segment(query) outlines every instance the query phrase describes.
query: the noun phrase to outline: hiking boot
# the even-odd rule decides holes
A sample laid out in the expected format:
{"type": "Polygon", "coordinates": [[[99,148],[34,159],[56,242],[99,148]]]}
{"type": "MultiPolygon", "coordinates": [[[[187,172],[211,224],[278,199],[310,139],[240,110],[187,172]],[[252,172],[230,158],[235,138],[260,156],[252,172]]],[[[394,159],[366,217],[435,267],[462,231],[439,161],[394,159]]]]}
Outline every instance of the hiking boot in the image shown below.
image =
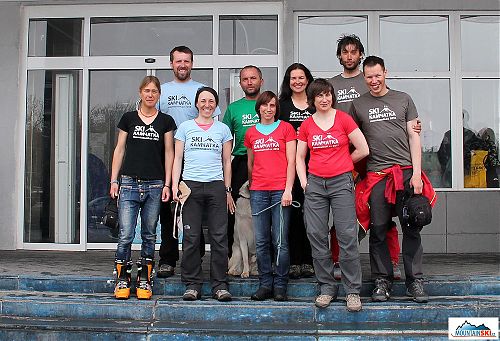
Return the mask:
{"type": "Polygon", "coordinates": [[[263,301],[272,297],[272,290],[268,288],[264,287],[259,287],[257,291],[252,295],[251,296],[251,300],[259,301],[263,301]]]}
{"type": "Polygon", "coordinates": [[[158,269],[157,276],[159,278],[167,278],[173,276],[175,273],[175,267],[172,266],[167,264],[161,264],[158,269]]]}
{"type": "Polygon", "coordinates": [[[305,278],[309,278],[314,276],[314,269],[312,265],[310,264],[302,264],[300,274],[301,272],[301,277],[305,278]]]}
{"type": "Polygon", "coordinates": [[[393,266],[393,276],[394,280],[400,280],[401,278],[401,270],[400,270],[397,262],[393,262],[392,264],[393,266]]]}
{"type": "Polygon", "coordinates": [[[413,301],[414,301],[418,303],[427,303],[429,298],[428,295],[424,290],[422,280],[419,279],[415,279],[407,288],[406,296],[413,297],[413,301]]]}
{"type": "Polygon", "coordinates": [[[386,280],[381,278],[377,278],[375,281],[375,287],[372,294],[372,301],[377,302],[383,302],[387,301],[390,297],[390,293],[389,282],[386,280]]]}
{"type": "Polygon", "coordinates": [[[315,300],[315,305],[319,308],[324,308],[328,307],[333,299],[334,299],[333,296],[325,294],[320,294],[322,295],[317,296],[315,300]]]}
{"type": "Polygon", "coordinates": [[[301,276],[301,269],[300,265],[291,265],[290,267],[289,274],[289,278],[292,279],[299,279],[301,276]]]}
{"type": "Polygon", "coordinates": [[[346,306],[348,311],[351,312],[357,312],[361,311],[362,307],[362,306],[359,294],[353,293],[349,294],[348,294],[346,298],[346,306]]]}
{"type": "Polygon", "coordinates": [[[287,299],[286,289],[284,288],[275,288],[274,291],[274,300],[277,301],[286,301],[287,299]]]}
{"type": "Polygon", "coordinates": [[[335,262],[334,265],[334,279],[338,281],[342,280],[341,279],[341,271],[340,267],[339,262],[335,262]]]}
{"type": "Polygon", "coordinates": [[[217,290],[213,295],[213,298],[218,300],[220,302],[227,302],[232,300],[232,296],[229,291],[224,289],[219,289],[221,290],[217,290]]]}
{"type": "Polygon", "coordinates": [[[184,301],[193,301],[197,300],[201,298],[201,295],[197,290],[193,289],[187,289],[183,295],[182,298],[184,301]]]}

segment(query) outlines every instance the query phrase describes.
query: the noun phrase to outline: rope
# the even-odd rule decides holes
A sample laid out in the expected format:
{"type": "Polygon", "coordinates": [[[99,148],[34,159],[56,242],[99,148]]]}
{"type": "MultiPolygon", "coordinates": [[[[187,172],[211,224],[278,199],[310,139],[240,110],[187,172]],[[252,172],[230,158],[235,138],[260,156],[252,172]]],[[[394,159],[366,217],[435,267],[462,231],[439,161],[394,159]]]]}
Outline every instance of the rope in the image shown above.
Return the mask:
{"type": "MultiPolygon", "coordinates": [[[[276,261],[276,265],[279,265],[279,257],[281,248],[283,233],[283,227],[284,223],[282,210],[284,206],[280,205],[280,217],[279,232],[277,250],[276,261]]],[[[256,216],[259,215],[267,210],[268,210],[279,204],[281,204],[281,201],[278,201],[270,206],[256,213],[253,213],[252,216],[256,216]]],[[[298,208],[301,206],[299,202],[295,201],[292,201],[291,205],[294,207],[298,208]]]]}

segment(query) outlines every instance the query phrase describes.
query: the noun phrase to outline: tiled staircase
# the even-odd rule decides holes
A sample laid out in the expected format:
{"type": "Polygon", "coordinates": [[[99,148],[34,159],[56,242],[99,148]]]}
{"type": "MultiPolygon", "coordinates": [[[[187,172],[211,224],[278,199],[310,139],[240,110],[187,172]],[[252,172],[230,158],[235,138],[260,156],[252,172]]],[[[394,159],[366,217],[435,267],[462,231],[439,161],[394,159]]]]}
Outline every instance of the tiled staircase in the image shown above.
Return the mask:
{"type": "Polygon", "coordinates": [[[234,297],[232,302],[222,303],[210,298],[208,287],[204,287],[204,296],[200,301],[184,302],[181,298],[184,288],[178,275],[168,279],[156,279],[152,301],[140,301],[133,297],[126,301],[119,301],[112,298],[113,284],[109,278],[95,277],[30,275],[26,276],[0,276],[0,340],[242,340],[290,339],[303,340],[362,340],[379,339],[386,340],[447,339],[447,317],[497,317],[500,312],[500,278],[496,276],[435,276],[428,279],[426,289],[431,297],[428,304],[418,304],[405,297],[404,282],[396,282],[389,303],[372,303],[369,299],[373,286],[369,283],[363,283],[362,294],[363,310],[358,313],[347,313],[341,288],[339,299],[326,309],[319,309],[314,306],[313,299],[317,292],[317,285],[311,280],[302,279],[290,282],[288,302],[275,302],[271,300],[260,302],[251,301],[249,297],[256,290],[258,283],[256,279],[231,279],[230,290],[234,297]]]}

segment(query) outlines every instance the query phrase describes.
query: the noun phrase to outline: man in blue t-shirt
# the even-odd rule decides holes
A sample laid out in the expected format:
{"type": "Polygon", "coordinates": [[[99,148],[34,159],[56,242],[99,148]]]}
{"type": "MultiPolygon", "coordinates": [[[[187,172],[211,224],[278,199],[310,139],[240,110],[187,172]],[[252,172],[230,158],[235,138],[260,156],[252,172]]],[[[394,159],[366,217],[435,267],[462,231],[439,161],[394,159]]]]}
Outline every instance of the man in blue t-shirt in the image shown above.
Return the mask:
{"type": "MultiPolygon", "coordinates": [[[[159,102],[159,108],[162,112],[167,113],[173,118],[178,128],[182,122],[198,117],[198,111],[195,105],[194,100],[197,90],[205,85],[191,79],[191,72],[193,65],[193,53],[190,48],[183,46],[175,46],[170,53],[170,64],[174,76],[174,80],[161,85],[161,96],[159,102]]],[[[176,263],[179,258],[178,245],[178,241],[173,238],[173,218],[170,209],[170,203],[163,203],[160,212],[161,234],[161,243],[159,253],[160,258],[157,276],[163,278],[174,276],[176,263]]],[[[205,248],[204,246],[205,242],[202,234],[200,251],[201,250],[203,256],[205,248]]],[[[214,112],[214,116],[220,115],[220,109],[218,106],[214,112]]]]}

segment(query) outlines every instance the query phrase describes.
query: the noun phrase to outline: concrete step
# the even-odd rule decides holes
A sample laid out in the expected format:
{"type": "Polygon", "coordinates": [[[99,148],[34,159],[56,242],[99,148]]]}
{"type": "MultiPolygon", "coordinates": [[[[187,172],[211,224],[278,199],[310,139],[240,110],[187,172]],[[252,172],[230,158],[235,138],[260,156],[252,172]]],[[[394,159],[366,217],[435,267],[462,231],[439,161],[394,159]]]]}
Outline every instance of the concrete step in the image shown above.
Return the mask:
{"type": "MultiPolygon", "coordinates": [[[[0,276],[0,290],[42,291],[51,292],[84,293],[105,293],[112,294],[114,283],[111,277],[71,276],[47,276],[34,274],[16,276],[6,275],[0,276]]],[[[484,275],[474,276],[465,276],[431,276],[426,279],[425,289],[430,296],[457,296],[480,295],[500,295],[500,276],[488,276],[484,275]]],[[[315,279],[308,279],[290,280],[288,290],[288,296],[294,298],[313,298],[318,292],[318,287],[315,279]]],[[[181,283],[180,275],[165,279],[155,279],[153,290],[155,295],[181,296],[185,290],[185,286],[181,283]]],[[[231,277],[230,282],[230,290],[234,297],[249,297],[258,289],[258,282],[257,278],[244,279],[231,277]]],[[[404,281],[395,281],[392,293],[395,296],[404,296],[406,290],[404,281]]],[[[362,296],[369,297],[373,289],[373,283],[364,281],[361,292],[362,296]]],[[[203,293],[208,296],[211,288],[204,284],[203,293]]],[[[339,281],[340,296],[344,296],[343,288],[339,281]]]]}

